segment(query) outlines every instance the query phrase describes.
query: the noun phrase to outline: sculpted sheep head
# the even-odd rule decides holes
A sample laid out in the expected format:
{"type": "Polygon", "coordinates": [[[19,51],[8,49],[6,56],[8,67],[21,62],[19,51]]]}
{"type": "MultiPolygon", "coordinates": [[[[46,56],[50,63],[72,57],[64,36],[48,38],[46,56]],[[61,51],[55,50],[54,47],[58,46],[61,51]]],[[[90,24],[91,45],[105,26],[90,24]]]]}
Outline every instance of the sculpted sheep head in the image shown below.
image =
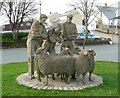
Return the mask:
{"type": "Polygon", "coordinates": [[[39,47],[36,51],[36,55],[41,54],[45,48],[41,47],[39,47]]]}
{"type": "Polygon", "coordinates": [[[79,53],[82,54],[85,56],[89,55],[88,54],[88,51],[87,50],[83,50],[79,53]]]}
{"type": "Polygon", "coordinates": [[[74,48],[74,52],[76,55],[80,55],[79,54],[81,51],[82,50],[78,47],[76,47],[74,48]]]}
{"type": "Polygon", "coordinates": [[[89,49],[88,52],[88,54],[92,54],[94,57],[96,55],[95,51],[93,49],[89,49]]]}
{"type": "Polygon", "coordinates": [[[39,47],[36,51],[36,55],[41,54],[45,54],[49,55],[49,51],[48,53],[44,47],[39,47]]]}
{"type": "Polygon", "coordinates": [[[52,28],[48,30],[48,40],[52,43],[56,43],[56,39],[55,32],[55,28],[52,28]]]}
{"type": "Polygon", "coordinates": [[[92,54],[94,57],[96,55],[95,51],[93,49],[90,49],[86,50],[82,50],[82,52],[86,57],[88,54],[92,54]]]}
{"type": "Polygon", "coordinates": [[[62,49],[60,55],[72,55],[72,54],[69,48],[67,47],[62,47],[62,49]]]}

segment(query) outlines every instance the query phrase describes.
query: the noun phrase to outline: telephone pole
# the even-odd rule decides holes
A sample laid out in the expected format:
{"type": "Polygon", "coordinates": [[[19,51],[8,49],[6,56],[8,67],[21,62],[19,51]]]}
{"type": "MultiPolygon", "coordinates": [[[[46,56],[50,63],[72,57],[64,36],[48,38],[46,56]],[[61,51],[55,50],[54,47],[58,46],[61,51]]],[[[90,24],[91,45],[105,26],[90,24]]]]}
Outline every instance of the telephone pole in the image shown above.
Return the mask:
{"type": "Polygon", "coordinates": [[[42,0],[39,1],[40,9],[40,16],[41,14],[41,3],[42,5],[41,1],[42,0]]]}
{"type": "Polygon", "coordinates": [[[85,12],[84,16],[85,22],[85,37],[83,43],[83,49],[85,49],[86,42],[87,36],[88,31],[87,33],[88,24],[88,14],[87,9],[88,11],[87,6],[88,6],[87,3],[89,2],[85,1],[85,12]]]}

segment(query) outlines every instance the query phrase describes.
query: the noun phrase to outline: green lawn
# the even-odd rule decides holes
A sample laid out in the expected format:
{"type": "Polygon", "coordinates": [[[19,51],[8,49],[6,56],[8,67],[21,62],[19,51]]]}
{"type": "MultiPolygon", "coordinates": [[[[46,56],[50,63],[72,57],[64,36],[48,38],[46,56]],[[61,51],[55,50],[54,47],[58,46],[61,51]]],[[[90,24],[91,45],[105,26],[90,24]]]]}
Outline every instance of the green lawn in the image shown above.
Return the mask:
{"type": "Polygon", "coordinates": [[[18,84],[16,81],[17,76],[21,75],[22,73],[26,73],[27,71],[27,64],[26,62],[16,63],[3,64],[2,67],[2,96],[118,96],[118,63],[116,62],[106,62],[98,61],[96,62],[96,66],[94,72],[94,73],[103,77],[103,84],[100,85],[96,87],[88,88],[82,90],[76,91],[68,91],[50,90],[39,90],[30,88],[23,85],[18,84]]]}

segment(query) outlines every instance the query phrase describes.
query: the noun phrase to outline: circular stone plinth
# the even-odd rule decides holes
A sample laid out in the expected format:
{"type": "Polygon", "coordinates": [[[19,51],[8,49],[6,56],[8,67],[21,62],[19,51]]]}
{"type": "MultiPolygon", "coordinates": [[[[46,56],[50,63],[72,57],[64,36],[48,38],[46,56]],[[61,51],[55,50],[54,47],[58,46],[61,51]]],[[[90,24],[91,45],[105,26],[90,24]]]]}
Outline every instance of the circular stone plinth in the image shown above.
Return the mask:
{"type": "Polygon", "coordinates": [[[92,87],[97,86],[102,83],[103,83],[103,81],[101,77],[94,74],[92,74],[92,80],[94,81],[89,81],[88,78],[88,74],[86,75],[86,79],[85,84],[82,83],[82,79],[80,76],[80,81],[79,86],[76,79],[74,80],[71,79],[71,82],[68,84],[67,84],[63,81],[60,80],[60,76],[55,76],[55,80],[52,80],[50,76],[49,77],[48,82],[48,86],[44,86],[44,78],[42,78],[42,82],[39,82],[36,77],[36,72],[35,75],[35,79],[30,80],[28,77],[28,73],[25,73],[17,77],[17,79],[16,79],[19,84],[22,84],[26,86],[38,89],[42,89],[53,90],[80,90],[85,88],[89,88],[92,87]]]}

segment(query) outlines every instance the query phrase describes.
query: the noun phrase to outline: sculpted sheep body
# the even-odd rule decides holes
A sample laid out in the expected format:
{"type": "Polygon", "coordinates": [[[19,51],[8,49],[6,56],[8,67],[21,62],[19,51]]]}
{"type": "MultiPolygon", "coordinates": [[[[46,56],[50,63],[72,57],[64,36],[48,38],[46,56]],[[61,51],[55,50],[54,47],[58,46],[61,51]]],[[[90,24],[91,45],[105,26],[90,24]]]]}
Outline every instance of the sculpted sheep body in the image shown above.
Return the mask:
{"type": "Polygon", "coordinates": [[[83,83],[85,83],[84,80],[84,78],[87,73],[88,72],[92,73],[94,68],[90,66],[94,66],[94,61],[93,57],[91,61],[91,54],[93,53],[89,54],[89,52],[83,52],[83,51],[78,55],[73,56],[67,55],[48,55],[45,49],[37,49],[39,50],[35,53],[38,53],[38,55],[36,55],[36,59],[35,60],[37,67],[38,80],[42,80],[40,78],[40,71],[44,74],[45,78],[45,85],[49,84],[48,83],[48,75],[56,73],[59,74],[67,73],[68,74],[68,78],[67,83],[71,82],[70,81],[71,76],[74,72],[75,70],[76,77],[79,83],[80,79],[81,78],[79,78],[82,73],[83,77],[83,83]]]}
{"type": "MultiPolygon", "coordinates": [[[[74,58],[70,56],[51,56],[49,57],[45,60],[47,61],[42,64],[42,68],[40,68],[42,72],[46,77],[46,79],[49,74],[53,75],[55,73],[60,74],[67,73],[69,75],[67,83],[71,82],[70,81],[70,77],[73,73],[74,71],[74,67],[75,63],[74,65],[75,61],[74,58]]],[[[47,85],[48,81],[47,80],[45,84],[47,85]]]]}
{"type": "Polygon", "coordinates": [[[72,74],[72,73],[74,69],[74,65],[75,61],[74,58],[68,55],[63,56],[51,55],[45,60],[47,61],[42,64],[43,68],[41,68],[41,69],[45,75],[56,73],[61,74],[67,72],[65,73],[71,74],[72,74]]]}
{"type": "Polygon", "coordinates": [[[95,57],[96,53],[93,51],[95,50],[89,49],[88,52],[88,57],[89,67],[88,72],[89,70],[89,81],[92,81],[91,76],[92,72],[93,73],[95,65],[94,55],[95,57]]]}
{"type": "Polygon", "coordinates": [[[95,62],[94,57],[96,54],[93,50],[90,49],[84,52],[81,52],[77,58],[76,56],[75,70],[76,75],[78,83],[79,83],[80,79],[81,78],[79,78],[82,73],[83,79],[83,83],[85,83],[85,76],[87,73],[88,71],[89,73],[89,81],[93,81],[91,79],[91,75],[93,71],[95,66],[95,62]]]}
{"type": "Polygon", "coordinates": [[[87,54],[86,54],[82,52],[81,52],[77,58],[76,56],[75,70],[76,77],[79,84],[80,78],[81,73],[83,76],[83,83],[85,83],[84,80],[86,74],[87,74],[89,67],[88,59],[87,54]]]}
{"type": "Polygon", "coordinates": [[[47,55],[47,53],[45,49],[44,50],[40,49],[39,48],[38,57],[37,55],[35,61],[36,63],[38,76],[38,80],[42,81],[41,80],[40,77],[39,73],[40,74],[41,71],[44,75],[46,79],[45,80],[45,85],[49,84],[48,83],[48,75],[52,74],[51,75],[55,73],[60,74],[66,73],[68,74],[68,78],[67,83],[71,82],[70,81],[71,75],[73,74],[74,70],[75,60],[72,56],[66,55],[62,56],[56,55],[47,55]]]}

